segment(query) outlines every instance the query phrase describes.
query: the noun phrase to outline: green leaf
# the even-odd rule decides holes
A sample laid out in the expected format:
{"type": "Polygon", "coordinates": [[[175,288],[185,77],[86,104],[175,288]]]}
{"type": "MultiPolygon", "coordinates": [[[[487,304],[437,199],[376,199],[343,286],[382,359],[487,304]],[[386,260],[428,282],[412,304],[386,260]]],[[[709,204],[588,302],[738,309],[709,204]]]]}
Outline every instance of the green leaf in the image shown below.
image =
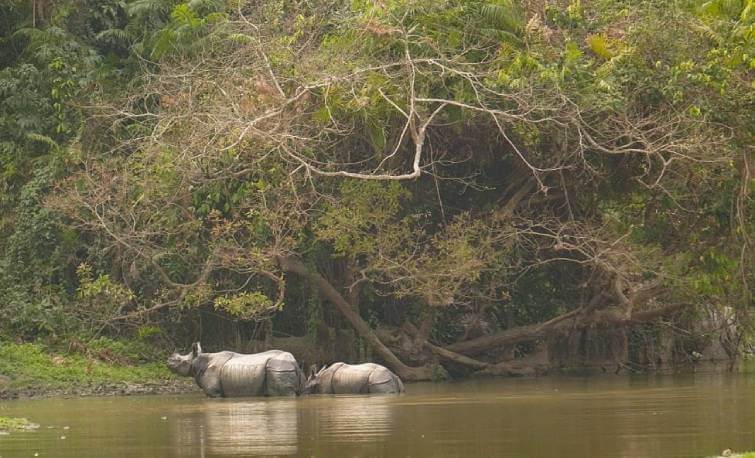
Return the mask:
{"type": "Polygon", "coordinates": [[[587,37],[586,41],[591,50],[599,57],[605,60],[609,60],[615,56],[613,52],[609,48],[609,42],[607,38],[603,36],[599,35],[591,35],[587,37]]]}

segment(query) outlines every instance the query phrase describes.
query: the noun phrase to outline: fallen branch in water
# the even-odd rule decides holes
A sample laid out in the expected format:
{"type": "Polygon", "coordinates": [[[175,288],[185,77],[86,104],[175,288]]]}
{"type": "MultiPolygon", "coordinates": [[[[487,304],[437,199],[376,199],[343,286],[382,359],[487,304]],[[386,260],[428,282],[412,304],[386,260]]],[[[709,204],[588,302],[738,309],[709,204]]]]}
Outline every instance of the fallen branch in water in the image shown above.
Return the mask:
{"type": "Polygon", "coordinates": [[[671,315],[691,305],[687,303],[678,303],[662,307],[635,312],[628,316],[623,313],[623,309],[619,307],[610,307],[592,312],[580,317],[581,309],[577,309],[554,318],[546,322],[507,329],[494,334],[487,335],[466,341],[448,345],[445,349],[454,352],[469,355],[478,354],[497,347],[507,346],[540,339],[560,330],[574,330],[596,325],[619,326],[625,326],[636,323],[644,323],[661,317],[671,315]]]}
{"type": "Polygon", "coordinates": [[[444,348],[439,347],[428,342],[424,342],[424,346],[442,358],[449,361],[471,367],[477,370],[482,370],[488,368],[490,364],[451,351],[444,348]]]}

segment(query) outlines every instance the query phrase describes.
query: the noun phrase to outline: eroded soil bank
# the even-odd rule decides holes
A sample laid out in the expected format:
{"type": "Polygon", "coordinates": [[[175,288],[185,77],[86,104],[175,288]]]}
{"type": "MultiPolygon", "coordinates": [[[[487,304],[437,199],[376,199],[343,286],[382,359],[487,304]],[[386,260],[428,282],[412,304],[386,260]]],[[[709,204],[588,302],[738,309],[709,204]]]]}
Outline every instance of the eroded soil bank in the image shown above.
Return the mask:
{"type": "Polygon", "coordinates": [[[25,399],[32,399],[56,397],[101,396],[122,396],[156,394],[177,394],[194,392],[199,390],[191,379],[184,380],[171,380],[159,382],[134,383],[130,382],[121,382],[99,383],[75,386],[46,386],[42,385],[17,388],[0,389],[0,400],[25,399]]]}

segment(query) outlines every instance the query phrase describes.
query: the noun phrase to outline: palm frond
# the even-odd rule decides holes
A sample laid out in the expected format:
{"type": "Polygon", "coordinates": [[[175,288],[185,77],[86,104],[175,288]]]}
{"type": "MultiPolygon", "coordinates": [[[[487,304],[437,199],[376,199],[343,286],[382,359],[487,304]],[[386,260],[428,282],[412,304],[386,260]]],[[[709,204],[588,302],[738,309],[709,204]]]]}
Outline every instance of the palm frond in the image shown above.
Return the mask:
{"type": "Polygon", "coordinates": [[[137,0],[128,4],[127,3],[125,10],[128,15],[132,17],[141,16],[146,16],[152,14],[158,14],[167,12],[170,8],[170,4],[163,0],[137,0]]]}
{"type": "Polygon", "coordinates": [[[518,33],[522,31],[524,27],[524,13],[520,6],[514,2],[509,0],[500,0],[490,3],[482,4],[479,11],[482,18],[493,28],[504,30],[514,33],[518,33]]]}
{"type": "Polygon", "coordinates": [[[128,32],[122,29],[107,29],[97,34],[95,37],[98,41],[109,44],[124,45],[128,45],[132,38],[128,32]]]}
{"type": "Polygon", "coordinates": [[[48,136],[42,134],[34,133],[26,133],[25,136],[27,140],[48,146],[50,149],[55,150],[59,148],[59,144],[55,140],[48,136]]]}

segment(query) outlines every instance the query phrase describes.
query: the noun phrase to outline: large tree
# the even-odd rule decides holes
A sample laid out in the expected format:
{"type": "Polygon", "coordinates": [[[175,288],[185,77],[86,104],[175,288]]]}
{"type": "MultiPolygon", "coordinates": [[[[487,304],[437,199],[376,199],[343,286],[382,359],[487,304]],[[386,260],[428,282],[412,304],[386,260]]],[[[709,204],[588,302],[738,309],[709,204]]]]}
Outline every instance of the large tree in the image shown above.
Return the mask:
{"type": "Polygon", "coordinates": [[[104,98],[91,110],[98,129],[108,128],[120,138],[106,154],[82,148],[77,173],[61,183],[59,195],[49,202],[79,230],[103,241],[124,285],[136,292],[136,304],[112,311],[116,323],[187,305],[211,306],[244,319],[266,319],[286,306],[288,283],[304,281],[316,289],[387,364],[407,379],[428,379],[437,359],[479,370],[520,371],[501,351],[559,335],[582,336],[601,328],[618,340],[616,362],[626,360],[626,329],[708,303],[739,304],[742,316],[749,314],[751,173],[748,101],[747,64],[733,56],[751,41],[752,11],[746,6],[696,10],[678,5],[659,19],[653,1],[631,10],[602,5],[448,1],[440,2],[287,2],[241,3],[226,16],[188,4],[177,5],[152,56],[130,93],[116,104],[104,98]],[[478,335],[448,331],[461,312],[495,323],[478,335]],[[368,322],[369,315],[388,303],[398,304],[398,320],[383,316],[381,330],[368,322]],[[315,252],[328,254],[329,268],[315,262],[315,252]],[[532,285],[541,303],[528,302],[532,285]]]}

